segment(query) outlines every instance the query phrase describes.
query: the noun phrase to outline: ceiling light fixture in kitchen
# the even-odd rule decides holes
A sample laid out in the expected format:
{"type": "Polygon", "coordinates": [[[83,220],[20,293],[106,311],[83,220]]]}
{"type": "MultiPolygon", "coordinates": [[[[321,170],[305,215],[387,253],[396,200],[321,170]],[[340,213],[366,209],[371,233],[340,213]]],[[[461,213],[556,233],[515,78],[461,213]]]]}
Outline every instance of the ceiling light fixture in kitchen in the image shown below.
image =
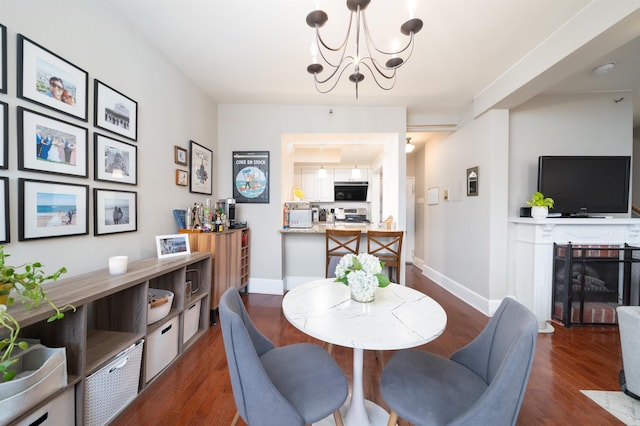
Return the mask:
{"type": "Polygon", "coordinates": [[[320,148],[321,154],[321,166],[319,170],[318,169],[317,177],[322,179],[326,178],[327,174],[326,170],[323,167],[322,160],[323,162],[323,146],[322,144],[320,148]]]}
{"type": "Polygon", "coordinates": [[[407,142],[405,146],[405,151],[406,153],[410,153],[414,151],[415,147],[416,146],[410,143],[412,142],[410,142],[412,138],[411,137],[407,137],[406,140],[407,142]]]}
{"type": "Polygon", "coordinates": [[[390,90],[395,86],[396,70],[408,61],[413,51],[414,43],[414,35],[422,29],[423,24],[422,20],[414,17],[415,1],[410,1],[409,12],[410,18],[400,26],[401,33],[409,37],[407,44],[400,49],[399,42],[395,39],[391,50],[382,50],[374,44],[366,19],[365,10],[371,0],[346,0],[347,7],[350,11],[349,23],[344,41],[337,47],[329,47],[320,35],[320,28],[328,21],[328,15],[323,11],[318,9],[311,12],[306,16],[306,21],[309,26],[315,29],[316,35],[315,40],[311,46],[312,63],[307,67],[307,71],[314,76],[316,89],[321,93],[327,93],[334,89],[347,68],[353,66],[353,71],[348,77],[351,82],[355,83],[356,99],[358,99],[358,84],[364,80],[365,76],[363,72],[367,71],[373,78],[376,84],[383,90],[390,90]],[[327,74],[320,75],[324,70],[324,66],[318,62],[318,52],[327,68],[327,74]],[[352,46],[349,42],[351,37],[355,39],[352,46]],[[404,59],[399,56],[404,55],[404,59]]]}

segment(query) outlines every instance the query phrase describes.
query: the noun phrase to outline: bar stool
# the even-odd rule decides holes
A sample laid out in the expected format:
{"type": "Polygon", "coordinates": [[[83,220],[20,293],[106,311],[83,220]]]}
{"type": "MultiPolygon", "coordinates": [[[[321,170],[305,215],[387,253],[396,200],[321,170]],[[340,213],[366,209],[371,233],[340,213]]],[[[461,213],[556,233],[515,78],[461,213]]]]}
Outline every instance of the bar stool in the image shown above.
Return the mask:
{"type": "Polygon", "coordinates": [[[343,256],[350,253],[356,255],[359,253],[360,243],[360,239],[362,234],[360,230],[346,230],[326,229],[325,235],[326,245],[326,266],[325,277],[335,277],[335,267],[343,256]]]}
{"type": "Polygon", "coordinates": [[[389,268],[388,271],[389,278],[393,283],[400,283],[400,272],[402,245],[403,235],[403,231],[394,231],[368,230],[367,252],[377,257],[384,262],[385,266],[389,268]]]}

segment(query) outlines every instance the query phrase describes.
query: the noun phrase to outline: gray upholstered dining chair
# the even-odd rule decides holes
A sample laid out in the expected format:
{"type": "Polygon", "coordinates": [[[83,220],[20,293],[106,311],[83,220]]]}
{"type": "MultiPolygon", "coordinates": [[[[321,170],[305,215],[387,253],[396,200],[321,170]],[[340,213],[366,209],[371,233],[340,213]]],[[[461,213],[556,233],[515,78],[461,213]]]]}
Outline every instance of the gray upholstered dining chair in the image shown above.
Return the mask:
{"type": "Polygon", "coordinates": [[[219,312],[225,350],[235,403],[239,414],[246,423],[252,426],[269,425],[285,426],[310,424],[333,414],[337,425],[343,425],[339,409],[348,396],[348,385],[343,372],[331,356],[319,346],[311,343],[303,343],[277,347],[256,328],[248,315],[238,291],[234,288],[229,288],[222,296],[219,303],[219,312]]]}
{"type": "Polygon", "coordinates": [[[381,394],[392,411],[388,425],[396,424],[397,416],[417,425],[515,425],[528,381],[534,356],[538,328],[536,318],[532,312],[512,298],[505,298],[483,331],[468,345],[453,353],[449,359],[428,352],[416,350],[403,350],[394,354],[388,362],[381,376],[381,394]]]}

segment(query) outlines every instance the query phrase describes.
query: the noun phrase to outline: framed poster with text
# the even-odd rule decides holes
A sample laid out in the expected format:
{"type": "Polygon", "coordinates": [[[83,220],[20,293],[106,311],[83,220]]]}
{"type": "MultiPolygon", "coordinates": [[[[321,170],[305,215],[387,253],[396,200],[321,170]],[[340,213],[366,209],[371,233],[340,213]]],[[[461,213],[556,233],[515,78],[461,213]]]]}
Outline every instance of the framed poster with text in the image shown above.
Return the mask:
{"type": "Polygon", "coordinates": [[[269,203],[269,151],[233,151],[233,197],[237,203],[269,203]]]}

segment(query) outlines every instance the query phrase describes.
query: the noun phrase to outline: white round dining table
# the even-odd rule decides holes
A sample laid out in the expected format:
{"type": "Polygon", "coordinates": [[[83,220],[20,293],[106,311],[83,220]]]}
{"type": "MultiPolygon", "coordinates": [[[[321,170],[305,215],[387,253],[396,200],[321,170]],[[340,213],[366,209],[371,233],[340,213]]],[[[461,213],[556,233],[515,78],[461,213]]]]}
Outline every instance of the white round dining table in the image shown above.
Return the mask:
{"type": "Polygon", "coordinates": [[[381,407],[373,402],[364,399],[363,390],[363,350],[396,350],[414,347],[430,342],[439,336],[445,328],[447,320],[446,312],[436,301],[415,289],[395,284],[391,284],[384,288],[377,288],[374,301],[367,303],[356,302],[351,299],[349,287],[332,279],[324,279],[301,284],[286,293],[282,303],[283,312],[288,321],[305,334],[332,344],[353,348],[353,378],[351,398],[341,410],[345,426],[356,426],[386,424],[389,414],[381,407]]]}

